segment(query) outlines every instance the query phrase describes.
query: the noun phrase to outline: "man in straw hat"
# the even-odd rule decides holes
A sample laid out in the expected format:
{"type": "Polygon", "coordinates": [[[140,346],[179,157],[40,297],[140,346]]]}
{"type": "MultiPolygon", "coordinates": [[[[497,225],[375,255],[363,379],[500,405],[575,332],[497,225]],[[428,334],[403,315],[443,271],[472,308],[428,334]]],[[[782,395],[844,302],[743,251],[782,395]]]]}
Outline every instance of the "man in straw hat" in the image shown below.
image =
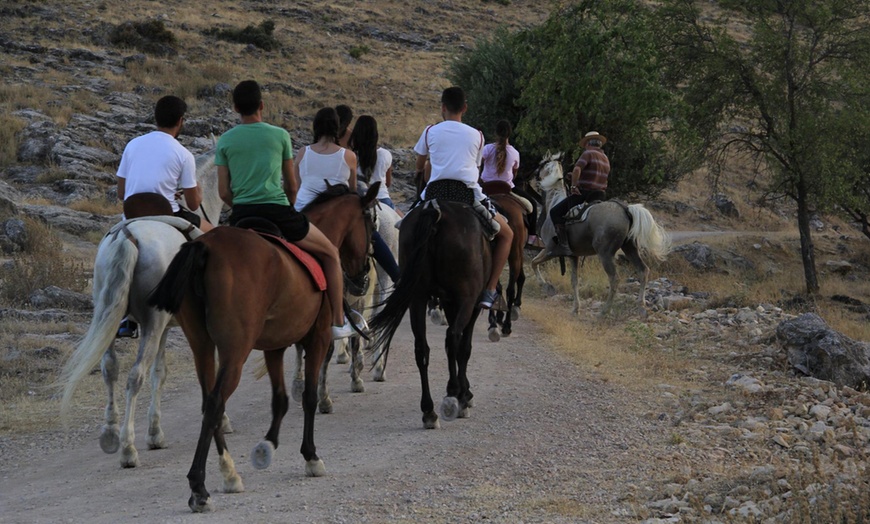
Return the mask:
{"type": "Polygon", "coordinates": [[[565,214],[574,206],[606,198],[605,191],[607,187],[610,164],[609,159],[602,149],[607,139],[596,131],[589,131],[580,142],[580,146],[585,149],[577,161],[572,172],[570,194],[563,200],[551,209],[550,216],[556,230],[557,236],[550,241],[548,253],[552,256],[572,256],[565,226],[566,219],[565,214]]]}

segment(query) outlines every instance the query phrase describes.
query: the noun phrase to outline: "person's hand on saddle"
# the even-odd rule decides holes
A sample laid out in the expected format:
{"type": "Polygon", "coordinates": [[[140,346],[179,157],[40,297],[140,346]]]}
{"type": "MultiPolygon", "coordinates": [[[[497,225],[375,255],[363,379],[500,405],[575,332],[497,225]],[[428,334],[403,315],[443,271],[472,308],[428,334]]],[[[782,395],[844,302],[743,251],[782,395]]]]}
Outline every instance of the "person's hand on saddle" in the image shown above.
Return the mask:
{"type": "Polygon", "coordinates": [[[579,195],[580,193],[580,191],[578,187],[576,186],[571,186],[571,194],[574,195],[579,195]]]}

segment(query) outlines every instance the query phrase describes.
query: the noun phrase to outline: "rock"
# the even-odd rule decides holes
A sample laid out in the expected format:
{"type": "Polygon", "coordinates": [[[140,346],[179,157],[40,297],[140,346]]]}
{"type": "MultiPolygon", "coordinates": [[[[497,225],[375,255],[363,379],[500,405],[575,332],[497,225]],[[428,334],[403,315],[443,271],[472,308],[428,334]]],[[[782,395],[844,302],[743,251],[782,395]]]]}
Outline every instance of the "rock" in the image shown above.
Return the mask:
{"type": "Polygon", "coordinates": [[[842,260],[836,261],[830,260],[825,263],[825,267],[832,272],[838,274],[845,275],[852,271],[853,267],[852,264],[847,261],[842,260]]]}
{"type": "Polygon", "coordinates": [[[18,213],[18,207],[16,202],[21,200],[21,194],[14,188],[4,181],[0,179],[0,217],[9,216],[14,215],[18,213]]]}
{"type": "Polygon", "coordinates": [[[0,251],[7,254],[13,254],[23,251],[27,244],[28,238],[27,230],[23,221],[16,218],[12,218],[5,221],[0,224],[0,251]]]}
{"type": "Polygon", "coordinates": [[[848,386],[858,389],[864,389],[870,382],[870,344],[855,341],[829,328],[825,322],[816,314],[808,313],[793,319],[783,321],[776,328],[777,338],[787,352],[788,362],[797,370],[812,377],[833,382],[839,386],[848,386]]]}
{"type": "Polygon", "coordinates": [[[731,376],[725,383],[726,386],[741,390],[748,393],[757,393],[765,390],[764,385],[759,380],[747,375],[743,375],[738,373],[731,376]]]}
{"type": "Polygon", "coordinates": [[[96,231],[103,232],[107,230],[118,221],[119,216],[102,216],[73,210],[59,206],[45,206],[26,204],[21,206],[21,211],[27,215],[42,219],[50,225],[57,228],[79,236],[89,232],[96,231]]]}
{"type": "Polygon", "coordinates": [[[92,309],[93,305],[92,300],[90,296],[72,291],[59,288],[55,286],[49,286],[43,289],[39,290],[32,293],[29,298],[29,302],[32,307],[40,309],[57,308],[79,310],[85,310],[92,309]]]}
{"type": "Polygon", "coordinates": [[[722,193],[717,193],[712,196],[711,199],[720,213],[726,216],[734,218],[739,218],[740,214],[734,202],[722,193]]]}
{"type": "Polygon", "coordinates": [[[19,162],[31,163],[43,165],[49,163],[49,155],[59,136],[59,130],[52,120],[40,120],[30,124],[21,131],[19,138],[19,144],[17,152],[17,158],[19,162]]]}

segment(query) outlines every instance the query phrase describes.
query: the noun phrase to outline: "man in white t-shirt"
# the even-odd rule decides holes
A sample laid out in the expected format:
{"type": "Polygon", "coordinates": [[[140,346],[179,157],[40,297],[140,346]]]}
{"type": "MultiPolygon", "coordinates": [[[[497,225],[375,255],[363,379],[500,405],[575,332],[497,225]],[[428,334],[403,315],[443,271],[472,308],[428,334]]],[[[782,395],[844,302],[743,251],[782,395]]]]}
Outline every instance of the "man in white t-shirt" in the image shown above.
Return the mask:
{"type": "MultiPolygon", "coordinates": [[[[441,101],[442,122],[426,128],[414,148],[418,156],[416,162],[417,175],[423,177],[426,184],[440,180],[455,180],[463,182],[473,192],[475,201],[480,202],[488,209],[493,209],[478,182],[484,142],[483,133],[461,122],[462,116],[468,110],[464,91],[458,87],[450,87],[443,91],[441,101]],[[427,159],[432,170],[426,175],[425,170],[427,159]]],[[[490,278],[479,300],[479,307],[489,309],[497,298],[496,287],[500,275],[509,255],[513,234],[504,217],[494,212],[494,219],[500,226],[495,238],[490,278]]],[[[425,187],[420,197],[425,200],[425,187]]]]}
{"type": "MultiPolygon", "coordinates": [[[[202,192],[196,180],[196,164],[193,155],[177,141],[187,107],[183,100],[175,96],[165,96],[157,102],[154,113],[157,130],[131,140],[124,149],[117,175],[117,186],[118,198],[123,201],[133,195],[144,193],[159,193],[170,203],[174,215],[186,219],[204,231],[210,230],[213,226],[192,212],[199,208],[202,200],[202,192]],[[178,188],[182,189],[189,210],[181,208],[175,198],[178,188]]],[[[138,325],[124,318],[118,333],[119,337],[136,337],[138,325]]]]}
{"type": "Polygon", "coordinates": [[[155,107],[155,118],[157,130],[131,140],[125,147],[117,174],[118,198],[123,201],[135,194],[148,193],[159,193],[170,203],[174,215],[188,220],[205,231],[212,229],[212,225],[191,212],[199,208],[202,200],[202,191],[196,180],[196,166],[194,156],[176,140],[182,127],[187,106],[183,100],[175,96],[165,96],[158,101],[155,107]],[[182,189],[185,200],[190,209],[181,208],[175,198],[176,190],[182,189]]]}

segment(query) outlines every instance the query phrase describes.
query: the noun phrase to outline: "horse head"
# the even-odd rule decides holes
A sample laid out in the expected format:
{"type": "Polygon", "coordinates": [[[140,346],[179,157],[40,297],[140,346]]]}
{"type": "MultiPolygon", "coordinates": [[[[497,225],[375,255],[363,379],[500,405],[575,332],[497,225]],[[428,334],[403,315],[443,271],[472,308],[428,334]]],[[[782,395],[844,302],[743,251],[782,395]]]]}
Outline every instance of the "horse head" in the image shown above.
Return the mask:
{"type": "MultiPolygon", "coordinates": [[[[210,222],[214,225],[217,225],[220,218],[220,214],[224,204],[220,197],[218,190],[218,182],[217,169],[215,165],[215,157],[216,149],[212,149],[196,157],[196,177],[198,184],[202,191],[202,201],[199,208],[196,213],[210,222]]],[[[183,206],[188,207],[184,201],[182,196],[183,206]]]]}
{"type": "Polygon", "coordinates": [[[541,166],[538,171],[538,179],[542,188],[546,191],[553,189],[563,182],[563,169],[561,164],[562,152],[553,155],[549,154],[545,156],[541,166]]]}

